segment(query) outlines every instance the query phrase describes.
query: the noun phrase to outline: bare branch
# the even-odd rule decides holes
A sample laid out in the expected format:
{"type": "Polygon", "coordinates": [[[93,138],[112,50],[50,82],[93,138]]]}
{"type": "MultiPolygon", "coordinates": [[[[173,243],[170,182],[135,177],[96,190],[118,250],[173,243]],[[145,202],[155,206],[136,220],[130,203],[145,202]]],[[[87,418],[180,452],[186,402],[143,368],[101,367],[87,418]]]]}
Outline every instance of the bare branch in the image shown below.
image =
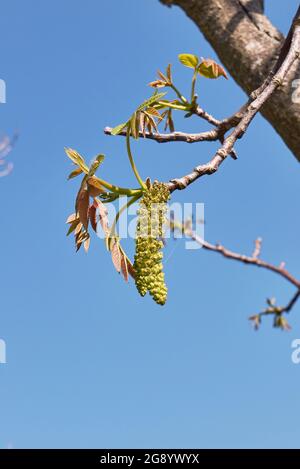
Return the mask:
{"type": "Polygon", "coordinates": [[[252,256],[249,256],[232,251],[219,244],[213,244],[208,242],[199,236],[192,230],[190,221],[183,224],[170,219],[169,223],[171,230],[175,231],[177,228],[186,236],[192,239],[206,250],[209,251],[218,253],[224,257],[233,260],[246,264],[256,266],[275,273],[282,277],[298,289],[286,306],[277,306],[274,299],[267,299],[268,307],[261,312],[253,315],[249,318],[254,324],[255,329],[258,329],[263,316],[270,315],[274,315],[274,327],[278,327],[286,330],[291,329],[287,321],[283,316],[284,313],[289,313],[292,309],[300,297],[300,281],[284,268],[283,263],[278,266],[257,258],[260,253],[261,241],[260,237],[256,241],[256,248],[252,256]]]}
{"type": "MultiPolygon", "coordinates": [[[[176,132],[161,134],[159,133],[139,132],[139,137],[153,140],[159,143],[177,142],[181,142],[192,143],[204,141],[217,141],[220,137],[220,131],[217,129],[213,129],[209,131],[193,134],[181,132],[176,132]]],[[[103,132],[107,135],[111,135],[112,129],[111,127],[106,127],[103,132]]],[[[118,135],[126,136],[126,130],[119,133],[118,135]]]]}
{"type": "Polygon", "coordinates": [[[258,258],[253,255],[249,256],[232,251],[219,244],[213,244],[208,242],[200,237],[188,226],[183,226],[180,224],[176,224],[176,222],[173,222],[174,227],[183,231],[185,235],[192,239],[206,250],[216,252],[222,255],[223,257],[241,262],[249,265],[253,265],[273,272],[279,275],[284,278],[298,289],[300,289],[300,280],[293,276],[288,270],[281,266],[277,266],[258,258]]]}

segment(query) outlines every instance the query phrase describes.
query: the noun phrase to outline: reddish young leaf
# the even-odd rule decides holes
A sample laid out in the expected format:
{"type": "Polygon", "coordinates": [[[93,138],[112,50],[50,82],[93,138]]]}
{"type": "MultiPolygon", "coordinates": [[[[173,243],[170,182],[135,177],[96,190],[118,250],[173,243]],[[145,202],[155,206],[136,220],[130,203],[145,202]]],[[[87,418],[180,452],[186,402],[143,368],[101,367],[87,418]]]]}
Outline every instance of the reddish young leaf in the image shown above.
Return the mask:
{"type": "Polygon", "coordinates": [[[75,236],[79,234],[81,231],[83,226],[81,222],[79,223],[78,223],[75,229],[75,236]]]}
{"type": "Polygon", "coordinates": [[[166,86],[166,82],[161,80],[155,80],[151,82],[150,81],[149,86],[150,86],[154,88],[162,88],[166,86]]]}
{"type": "Polygon", "coordinates": [[[215,79],[220,77],[221,76],[226,77],[224,78],[228,79],[226,72],[222,66],[221,66],[211,59],[205,59],[199,64],[198,69],[199,74],[207,78],[215,79]]]}
{"type": "Polygon", "coordinates": [[[121,269],[121,254],[118,242],[114,239],[113,238],[111,245],[111,253],[112,261],[118,273],[120,273],[121,269]]]}
{"type": "Polygon", "coordinates": [[[67,233],[67,236],[69,236],[76,228],[80,222],[79,218],[78,218],[74,220],[70,225],[69,229],[67,233]]]}
{"type": "Polygon", "coordinates": [[[87,254],[90,244],[90,236],[88,236],[84,242],[84,249],[87,254]]]}
{"type": "Polygon", "coordinates": [[[135,271],[132,264],[130,260],[126,257],[127,263],[127,269],[130,276],[134,279],[135,279],[135,271]]]}
{"type": "Polygon", "coordinates": [[[101,184],[97,177],[93,176],[89,178],[88,178],[87,182],[89,195],[94,198],[101,194],[105,192],[105,190],[101,184]]]}
{"type": "Polygon", "coordinates": [[[99,212],[99,219],[101,226],[103,230],[106,235],[109,233],[108,216],[108,214],[107,210],[105,206],[101,201],[97,199],[96,201],[99,212]]]}
{"type": "Polygon", "coordinates": [[[122,250],[121,253],[121,271],[123,275],[125,281],[128,282],[128,275],[127,260],[126,256],[122,250]]]}
{"type": "Polygon", "coordinates": [[[81,222],[85,229],[87,230],[88,226],[88,219],[89,199],[89,194],[87,189],[83,187],[82,186],[78,193],[76,200],[76,206],[75,204],[76,213],[78,213],[81,222]]]}
{"type": "Polygon", "coordinates": [[[76,213],[71,214],[68,218],[67,217],[66,223],[69,224],[74,222],[78,217],[76,213]]]}
{"type": "Polygon", "coordinates": [[[89,210],[89,218],[91,225],[92,229],[97,233],[97,204],[95,201],[94,203],[90,205],[89,210]]]}

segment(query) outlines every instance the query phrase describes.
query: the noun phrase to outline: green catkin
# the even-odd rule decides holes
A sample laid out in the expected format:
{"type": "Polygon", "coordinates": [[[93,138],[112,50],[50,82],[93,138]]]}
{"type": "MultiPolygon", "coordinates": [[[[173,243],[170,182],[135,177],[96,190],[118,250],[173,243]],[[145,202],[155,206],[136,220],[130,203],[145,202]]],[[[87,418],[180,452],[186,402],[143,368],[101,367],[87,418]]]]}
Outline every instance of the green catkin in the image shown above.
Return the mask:
{"type": "Polygon", "coordinates": [[[170,192],[164,183],[154,182],[152,186],[145,192],[139,206],[136,239],[136,250],[135,254],[134,267],[136,275],[135,280],[138,291],[144,297],[148,290],[155,302],[162,305],[165,304],[167,296],[167,289],[164,278],[162,259],[163,255],[161,251],[163,247],[163,243],[160,239],[163,234],[163,229],[167,208],[167,202],[170,197],[170,192]]]}

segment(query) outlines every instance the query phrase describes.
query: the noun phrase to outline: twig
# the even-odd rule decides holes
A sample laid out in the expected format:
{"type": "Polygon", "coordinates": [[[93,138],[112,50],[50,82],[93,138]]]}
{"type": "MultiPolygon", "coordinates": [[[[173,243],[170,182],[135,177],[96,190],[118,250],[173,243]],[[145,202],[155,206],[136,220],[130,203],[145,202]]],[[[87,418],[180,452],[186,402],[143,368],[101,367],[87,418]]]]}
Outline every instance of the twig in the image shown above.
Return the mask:
{"type": "Polygon", "coordinates": [[[258,258],[260,256],[262,244],[262,240],[261,238],[257,238],[255,242],[255,245],[254,250],[252,256],[254,258],[258,258]]]}
{"type": "MultiPolygon", "coordinates": [[[[195,134],[180,132],[176,132],[161,134],[159,133],[139,132],[139,137],[153,140],[159,143],[177,142],[181,142],[192,143],[204,141],[217,141],[220,137],[220,133],[219,135],[218,129],[212,129],[214,130],[198,133],[193,133],[195,134]]],[[[106,127],[103,132],[107,135],[111,135],[112,127],[106,127]]],[[[118,135],[126,136],[126,130],[119,133],[118,135]]]]}
{"type": "Polygon", "coordinates": [[[300,289],[300,280],[293,276],[289,271],[284,268],[272,264],[252,255],[253,256],[249,256],[232,251],[219,244],[213,244],[206,241],[200,237],[188,227],[182,227],[177,225],[175,228],[181,229],[185,234],[196,242],[200,245],[206,250],[216,252],[220,254],[224,257],[234,260],[247,264],[256,266],[271,271],[280,275],[297,288],[300,289]]]}
{"type": "Polygon", "coordinates": [[[252,96],[252,100],[242,107],[240,111],[229,119],[223,121],[224,134],[229,127],[233,127],[235,123],[237,123],[233,131],[226,137],[222,146],[208,163],[198,166],[190,173],[183,177],[171,180],[168,186],[171,192],[177,189],[183,189],[202,176],[212,174],[217,171],[220,166],[227,157],[233,150],[234,145],[238,139],[242,138],[251,122],[264,104],[282,83],[294,62],[299,59],[300,53],[300,8],[291,27],[291,31],[292,40],[289,35],[284,43],[282,48],[286,53],[284,61],[281,54],[278,60],[281,66],[276,65],[265,82],[252,96]],[[291,44],[287,50],[286,43],[291,44]]]}
{"type": "Polygon", "coordinates": [[[189,222],[182,224],[173,220],[169,221],[171,230],[179,229],[184,234],[192,239],[206,250],[209,251],[218,253],[224,257],[233,260],[246,264],[256,266],[275,273],[281,276],[298,289],[292,298],[286,306],[277,306],[273,300],[268,300],[268,307],[263,311],[250,317],[253,322],[256,329],[259,327],[262,316],[273,314],[275,316],[274,323],[274,327],[279,327],[286,330],[290,328],[288,323],[282,315],[290,312],[300,297],[300,281],[284,268],[282,263],[279,267],[263,260],[257,258],[260,253],[261,243],[260,237],[256,240],[256,248],[252,256],[249,256],[232,251],[219,244],[213,244],[206,241],[200,237],[192,230],[189,222]]]}

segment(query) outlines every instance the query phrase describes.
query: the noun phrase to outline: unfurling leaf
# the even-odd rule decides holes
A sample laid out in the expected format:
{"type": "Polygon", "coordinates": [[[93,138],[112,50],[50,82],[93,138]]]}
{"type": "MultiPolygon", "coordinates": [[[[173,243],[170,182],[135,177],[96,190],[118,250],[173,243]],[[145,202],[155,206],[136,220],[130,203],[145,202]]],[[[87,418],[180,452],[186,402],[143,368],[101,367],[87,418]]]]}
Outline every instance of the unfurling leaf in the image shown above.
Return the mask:
{"type": "Polygon", "coordinates": [[[151,82],[150,81],[149,86],[150,86],[154,88],[162,88],[168,86],[166,82],[162,80],[155,80],[151,82]]]}
{"type": "Polygon", "coordinates": [[[185,54],[179,54],[178,56],[179,60],[184,66],[195,69],[197,67],[199,60],[197,56],[196,55],[184,53],[185,54]]]}
{"type": "Polygon", "coordinates": [[[88,221],[89,199],[89,195],[88,191],[86,187],[81,187],[77,195],[75,209],[79,216],[80,221],[85,229],[87,230],[88,228],[88,221]]]}
{"type": "Polygon", "coordinates": [[[122,250],[121,251],[121,271],[125,281],[128,282],[128,273],[127,260],[126,256],[122,250]]]}
{"type": "Polygon", "coordinates": [[[86,164],[84,159],[77,151],[70,148],[65,148],[65,151],[67,155],[73,162],[74,163],[81,168],[82,172],[88,174],[89,170],[88,166],[86,164]]]}
{"type": "Polygon", "coordinates": [[[146,113],[158,118],[160,120],[162,119],[161,115],[158,110],[152,107],[148,107],[146,113]]]}
{"type": "Polygon", "coordinates": [[[135,112],[132,116],[130,122],[130,132],[131,134],[134,139],[138,139],[139,138],[139,134],[140,114],[139,112],[135,112]]]}
{"type": "Polygon", "coordinates": [[[205,59],[199,64],[198,69],[199,74],[207,78],[214,79],[218,78],[221,76],[226,77],[224,78],[228,79],[228,77],[224,68],[211,59],[205,59]]]}
{"type": "Polygon", "coordinates": [[[93,176],[88,179],[87,178],[88,191],[90,196],[94,198],[101,194],[106,192],[101,183],[95,176],[93,176]]]}
{"type": "Polygon", "coordinates": [[[150,106],[158,101],[164,96],[167,94],[165,93],[157,93],[153,95],[150,98],[146,99],[143,103],[138,106],[137,111],[143,110],[145,108],[150,106]]]}
{"type": "Polygon", "coordinates": [[[90,205],[88,214],[89,216],[89,220],[92,228],[97,234],[97,202],[94,201],[93,204],[90,205]]]}
{"type": "Polygon", "coordinates": [[[83,246],[84,244],[84,248],[85,252],[88,252],[90,244],[90,237],[88,234],[88,236],[85,240],[83,246]]]}
{"type": "Polygon", "coordinates": [[[70,225],[69,229],[67,233],[67,236],[69,236],[72,232],[76,230],[77,227],[80,222],[79,218],[78,218],[74,220],[70,225]]]}
{"type": "Polygon", "coordinates": [[[80,167],[78,167],[69,174],[68,179],[69,180],[76,177],[84,172],[82,170],[80,167]]]}
{"type": "Polygon", "coordinates": [[[100,200],[97,199],[96,198],[94,203],[98,205],[97,206],[99,214],[99,218],[100,224],[106,236],[109,232],[108,215],[108,214],[107,210],[105,206],[100,200]]]}
{"type": "Polygon", "coordinates": [[[89,176],[94,176],[95,173],[100,165],[104,160],[105,156],[102,154],[98,154],[100,155],[97,155],[90,167],[89,172],[89,176]]]}
{"type": "Polygon", "coordinates": [[[166,131],[168,127],[170,130],[170,132],[174,132],[175,130],[174,122],[172,116],[172,110],[171,108],[167,111],[166,112],[166,117],[164,130],[166,131]]]}
{"type": "Polygon", "coordinates": [[[134,280],[136,275],[135,272],[133,265],[130,260],[129,260],[127,256],[126,257],[127,263],[127,267],[129,275],[130,275],[134,280]]]}
{"type": "Polygon", "coordinates": [[[71,214],[68,218],[67,217],[66,224],[68,224],[73,223],[77,218],[78,220],[78,217],[76,213],[71,214]]]}
{"type": "Polygon", "coordinates": [[[111,242],[110,247],[111,255],[113,264],[116,269],[119,274],[121,270],[121,254],[120,250],[119,243],[114,237],[111,242]]]}
{"type": "Polygon", "coordinates": [[[81,231],[83,227],[82,223],[80,222],[79,222],[76,227],[74,233],[76,237],[81,231]]]}
{"type": "Polygon", "coordinates": [[[159,78],[149,83],[149,86],[156,88],[168,87],[172,86],[171,66],[171,64],[169,64],[167,68],[166,75],[164,75],[159,69],[157,73],[159,78]]]}
{"type": "Polygon", "coordinates": [[[172,83],[172,75],[171,68],[171,64],[168,64],[166,73],[168,78],[169,82],[172,83]]]}
{"type": "Polygon", "coordinates": [[[111,130],[111,135],[117,135],[126,127],[128,123],[126,122],[121,124],[120,124],[115,127],[111,130]]]}

